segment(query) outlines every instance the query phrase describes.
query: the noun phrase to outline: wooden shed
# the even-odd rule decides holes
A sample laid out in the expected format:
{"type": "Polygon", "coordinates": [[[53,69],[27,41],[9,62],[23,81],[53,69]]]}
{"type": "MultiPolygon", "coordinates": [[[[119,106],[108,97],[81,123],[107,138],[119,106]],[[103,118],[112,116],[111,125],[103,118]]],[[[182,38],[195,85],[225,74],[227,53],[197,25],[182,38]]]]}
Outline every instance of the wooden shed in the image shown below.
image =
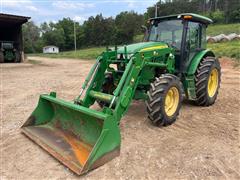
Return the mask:
{"type": "MultiPolygon", "coordinates": [[[[4,52],[3,54],[4,49],[3,44],[7,44],[8,46],[6,47],[12,47],[8,45],[12,45],[14,49],[14,52],[17,52],[19,55],[20,56],[18,61],[20,62],[23,61],[24,56],[23,47],[22,27],[23,24],[27,22],[30,18],[31,17],[29,17],[14,15],[0,13],[0,38],[1,52],[1,56],[5,56],[4,52]]],[[[6,61],[6,57],[3,58],[5,58],[4,60],[6,61]]]]}
{"type": "Polygon", "coordinates": [[[59,48],[58,47],[53,45],[51,45],[43,47],[43,53],[53,53],[51,54],[59,53],[59,48]]]}

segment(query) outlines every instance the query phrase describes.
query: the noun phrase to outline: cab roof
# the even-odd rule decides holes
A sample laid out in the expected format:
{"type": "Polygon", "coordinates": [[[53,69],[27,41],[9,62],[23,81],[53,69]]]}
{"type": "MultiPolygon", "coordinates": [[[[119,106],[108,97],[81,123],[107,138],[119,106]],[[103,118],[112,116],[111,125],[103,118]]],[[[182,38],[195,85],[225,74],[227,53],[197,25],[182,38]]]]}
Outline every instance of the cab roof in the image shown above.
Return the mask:
{"type": "Polygon", "coordinates": [[[153,20],[164,20],[179,19],[186,19],[186,20],[198,22],[204,24],[208,24],[206,25],[213,23],[213,21],[209,18],[207,18],[207,17],[192,13],[181,13],[183,14],[179,14],[166,16],[151,18],[150,21],[153,20]]]}

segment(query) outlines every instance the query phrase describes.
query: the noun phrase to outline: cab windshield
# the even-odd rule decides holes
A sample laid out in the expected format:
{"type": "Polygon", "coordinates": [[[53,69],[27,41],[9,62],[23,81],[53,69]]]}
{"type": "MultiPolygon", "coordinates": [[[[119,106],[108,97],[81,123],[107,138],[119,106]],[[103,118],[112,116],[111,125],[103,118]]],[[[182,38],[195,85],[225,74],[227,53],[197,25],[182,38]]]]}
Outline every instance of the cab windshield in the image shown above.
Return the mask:
{"type": "Polygon", "coordinates": [[[172,20],[160,21],[154,20],[150,23],[152,23],[149,34],[148,41],[164,42],[180,51],[181,46],[182,36],[183,31],[183,27],[182,20],[172,20]]]}

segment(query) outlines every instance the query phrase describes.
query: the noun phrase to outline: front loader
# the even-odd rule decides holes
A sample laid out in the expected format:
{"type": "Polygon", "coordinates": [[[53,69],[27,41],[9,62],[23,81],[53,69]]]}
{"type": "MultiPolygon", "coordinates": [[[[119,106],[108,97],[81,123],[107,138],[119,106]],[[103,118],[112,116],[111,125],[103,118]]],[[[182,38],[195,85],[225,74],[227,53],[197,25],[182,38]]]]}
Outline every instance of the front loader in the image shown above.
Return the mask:
{"type": "Polygon", "coordinates": [[[186,13],[182,14],[149,19],[149,28],[146,33],[145,41],[140,43],[128,45],[122,47],[108,48],[97,58],[96,62],[90,71],[83,85],[79,95],[73,102],[67,102],[56,97],[56,93],[52,92],[48,95],[44,94],[40,96],[38,105],[31,115],[22,127],[21,131],[69,168],[79,175],[104,164],[120,154],[121,139],[119,125],[121,119],[127,111],[130,105],[132,100],[145,100],[149,119],[153,124],[160,127],[170,125],[176,120],[180,110],[183,97],[191,101],[194,101],[196,105],[205,106],[212,105],[216,100],[220,84],[220,76],[221,74],[219,62],[212,51],[206,49],[206,26],[213,22],[204,16],[186,13]],[[90,108],[94,103],[98,103],[101,108],[97,110],[90,108]]]}

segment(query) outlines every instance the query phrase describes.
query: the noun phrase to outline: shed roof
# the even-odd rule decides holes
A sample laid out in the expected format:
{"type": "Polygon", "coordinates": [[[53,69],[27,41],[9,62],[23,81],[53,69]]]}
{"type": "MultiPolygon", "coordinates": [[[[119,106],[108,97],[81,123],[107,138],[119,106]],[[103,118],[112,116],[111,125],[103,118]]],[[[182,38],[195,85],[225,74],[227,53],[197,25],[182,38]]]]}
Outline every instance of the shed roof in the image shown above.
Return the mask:
{"type": "Polygon", "coordinates": [[[178,14],[166,16],[152,18],[149,20],[154,20],[154,19],[158,20],[177,19],[183,18],[185,16],[192,16],[192,19],[188,19],[190,20],[199,22],[205,24],[210,24],[214,22],[211,19],[201,15],[192,13],[181,13],[183,14],[178,14]]]}
{"type": "Polygon", "coordinates": [[[30,17],[15,15],[6,14],[0,13],[0,24],[5,24],[3,25],[10,26],[21,25],[27,22],[30,18],[30,17]]]}

